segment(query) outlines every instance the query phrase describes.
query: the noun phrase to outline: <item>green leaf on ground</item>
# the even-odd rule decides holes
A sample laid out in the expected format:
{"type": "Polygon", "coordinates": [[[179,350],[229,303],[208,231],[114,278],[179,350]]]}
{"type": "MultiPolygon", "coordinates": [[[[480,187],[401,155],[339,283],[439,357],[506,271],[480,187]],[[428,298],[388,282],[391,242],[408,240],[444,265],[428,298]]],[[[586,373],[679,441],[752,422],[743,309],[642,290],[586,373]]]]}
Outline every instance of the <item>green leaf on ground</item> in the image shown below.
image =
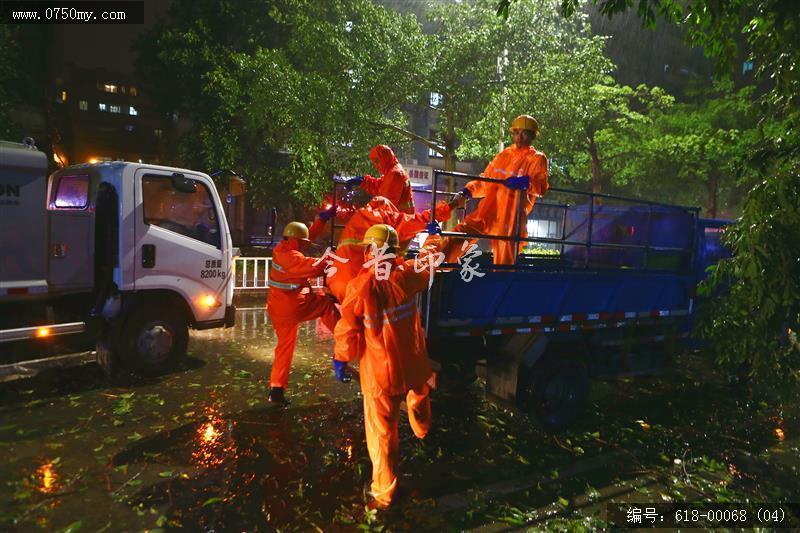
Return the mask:
{"type": "Polygon", "coordinates": [[[72,523],[64,529],[63,528],[62,533],[73,533],[80,530],[82,526],[82,522],[83,521],[79,520],[77,521],[72,523]]]}

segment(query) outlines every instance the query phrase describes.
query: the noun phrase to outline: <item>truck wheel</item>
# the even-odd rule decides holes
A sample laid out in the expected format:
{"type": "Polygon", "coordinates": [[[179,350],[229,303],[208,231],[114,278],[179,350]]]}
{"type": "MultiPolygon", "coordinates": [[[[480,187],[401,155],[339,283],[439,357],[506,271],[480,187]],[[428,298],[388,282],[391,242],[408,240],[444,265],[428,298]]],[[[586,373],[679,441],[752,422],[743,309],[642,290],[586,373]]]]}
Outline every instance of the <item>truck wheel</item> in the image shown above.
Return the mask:
{"type": "Polygon", "coordinates": [[[96,361],[103,371],[104,376],[108,380],[114,380],[119,372],[120,363],[112,347],[111,341],[105,335],[98,338],[95,345],[96,361]]]}
{"type": "Polygon", "coordinates": [[[577,419],[584,409],[589,387],[588,373],[584,363],[573,358],[563,357],[546,357],[529,370],[521,371],[522,380],[520,392],[518,396],[520,405],[525,411],[535,414],[541,423],[550,430],[561,431],[577,419]]]}
{"type": "Polygon", "coordinates": [[[154,305],[134,311],[125,325],[123,354],[126,365],[135,373],[145,375],[156,375],[174,368],[185,356],[188,343],[188,328],[187,323],[181,312],[167,305],[154,305]]]}
{"type": "Polygon", "coordinates": [[[475,371],[475,363],[470,361],[464,361],[460,362],[450,362],[443,364],[438,377],[440,388],[445,391],[461,391],[476,381],[478,377],[475,371]]]}

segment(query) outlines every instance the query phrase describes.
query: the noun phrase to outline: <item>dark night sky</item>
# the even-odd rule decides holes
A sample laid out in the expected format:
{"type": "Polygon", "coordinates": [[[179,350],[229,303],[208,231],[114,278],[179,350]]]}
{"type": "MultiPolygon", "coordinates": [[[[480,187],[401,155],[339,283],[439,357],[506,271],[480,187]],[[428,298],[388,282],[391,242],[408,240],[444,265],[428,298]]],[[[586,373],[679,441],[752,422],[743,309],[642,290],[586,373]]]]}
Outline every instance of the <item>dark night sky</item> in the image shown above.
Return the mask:
{"type": "Polygon", "coordinates": [[[165,16],[171,0],[145,0],[144,24],[126,24],[88,25],[84,24],[60,25],[55,28],[54,58],[57,63],[71,62],[81,67],[90,68],[100,67],[124,73],[132,73],[134,56],[130,49],[131,44],[139,33],[152,27],[160,17],[165,16]]]}

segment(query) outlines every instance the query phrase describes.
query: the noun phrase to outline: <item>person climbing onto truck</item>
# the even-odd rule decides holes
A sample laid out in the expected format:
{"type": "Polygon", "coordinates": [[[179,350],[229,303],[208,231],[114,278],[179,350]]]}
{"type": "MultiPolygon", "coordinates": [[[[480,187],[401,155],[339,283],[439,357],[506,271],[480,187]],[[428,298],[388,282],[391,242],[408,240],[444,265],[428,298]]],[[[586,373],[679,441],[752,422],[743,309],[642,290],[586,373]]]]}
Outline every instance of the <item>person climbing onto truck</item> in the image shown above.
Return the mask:
{"type": "Polygon", "coordinates": [[[296,344],[299,324],[319,317],[327,328],[332,331],[339,318],[333,299],[329,296],[311,291],[307,279],[322,275],[326,266],[324,262],[312,257],[306,257],[303,252],[310,242],[308,228],[302,222],[291,222],[284,228],[282,241],[275,247],[270,265],[268,284],[267,311],[278,340],[275,350],[270,376],[269,401],[281,405],[286,405],[285,391],[288,386],[290,370],[296,344]]]}
{"type": "Polygon", "coordinates": [[[349,187],[358,185],[372,196],[382,196],[388,198],[397,208],[401,213],[414,214],[415,210],[412,191],[408,174],[400,163],[391,148],[385,145],[376,145],[371,149],[369,157],[373,165],[381,175],[378,179],[369,175],[347,179],[344,183],[349,187]]]}
{"type": "MultiPolygon", "coordinates": [[[[472,180],[459,193],[464,199],[482,198],[476,209],[455,227],[454,231],[485,235],[512,236],[517,219],[518,201],[517,190],[524,190],[528,193],[524,203],[524,218],[519,223],[519,237],[527,237],[526,218],[533,208],[536,198],[544,195],[549,190],[547,157],[531,145],[539,133],[539,124],[531,115],[520,115],[514,119],[509,129],[515,144],[503,150],[491,161],[482,174],[483,177],[505,180],[501,183],[472,180]]],[[[516,250],[513,241],[491,240],[495,265],[513,265],[516,255],[524,243],[520,243],[516,250]]],[[[447,262],[455,262],[467,248],[463,238],[450,238],[446,246],[447,262]]],[[[472,238],[468,241],[473,244],[476,239],[472,238]]]]}
{"type": "MultiPolygon", "coordinates": [[[[348,287],[346,296],[341,308],[342,316],[334,331],[335,338],[334,369],[340,381],[347,375],[347,363],[360,358],[359,369],[361,389],[363,396],[366,441],[373,468],[371,490],[373,508],[386,508],[392,503],[397,489],[397,466],[399,458],[398,424],[401,401],[407,401],[410,425],[416,437],[424,439],[431,426],[430,392],[433,374],[426,347],[425,334],[420,321],[415,295],[428,287],[430,271],[414,269],[414,260],[393,259],[388,279],[379,279],[369,264],[380,256],[396,253],[399,245],[398,233],[388,224],[375,224],[367,230],[361,243],[367,247],[364,251],[364,267],[348,287]]],[[[442,244],[438,236],[432,236],[420,254],[436,253],[442,244]]]]}
{"type": "MultiPolygon", "coordinates": [[[[326,278],[327,286],[340,303],[344,300],[346,288],[350,281],[358,275],[364,262],[364,251],[362,239],[369,228],[378,223],[387,224],[397,229],[399,236],[399,255],[403,256],[412,238],[419,232],[425,229],[430,220],[430,210],[415,214],[401,213],[390,200],[381,196],[375,196],[364,206],[354,211],[337,211],[334,207],[320,212],[310,229],[310,239],[315,240],[323,231],[327,222],[335,217],[346,224],[339,236],[336,253],[348,262],[338,263],[336,274],[326,278]]],[[[452,209],[459,200],[455,199],[448,204],[440,200],[435,211],[437,221],[444,222],[450,218],[452,209]]]]}

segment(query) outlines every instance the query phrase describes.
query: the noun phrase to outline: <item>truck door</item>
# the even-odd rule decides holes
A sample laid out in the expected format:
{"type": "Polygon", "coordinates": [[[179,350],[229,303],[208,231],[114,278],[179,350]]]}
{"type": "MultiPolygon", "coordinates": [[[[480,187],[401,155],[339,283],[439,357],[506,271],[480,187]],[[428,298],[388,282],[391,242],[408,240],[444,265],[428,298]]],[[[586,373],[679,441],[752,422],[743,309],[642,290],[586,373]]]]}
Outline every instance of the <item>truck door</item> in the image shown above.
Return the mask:
{"type": "Polygon", "coordinates": [[[135,179],[135,205],[134,210],[135,230],[134,286],[136,291],[156,289],[167,289],[181,294],[193,310],[196,322],[200,323],[224,318],[226,293],[226,277],[230,269],[228,253],[227,228],[220,216],[218,200],[209,180],[203,176],[144,168],[136,170],[135,179]],[[217,303],[210,302],[208,296],[213,296],[217,303]]]}

